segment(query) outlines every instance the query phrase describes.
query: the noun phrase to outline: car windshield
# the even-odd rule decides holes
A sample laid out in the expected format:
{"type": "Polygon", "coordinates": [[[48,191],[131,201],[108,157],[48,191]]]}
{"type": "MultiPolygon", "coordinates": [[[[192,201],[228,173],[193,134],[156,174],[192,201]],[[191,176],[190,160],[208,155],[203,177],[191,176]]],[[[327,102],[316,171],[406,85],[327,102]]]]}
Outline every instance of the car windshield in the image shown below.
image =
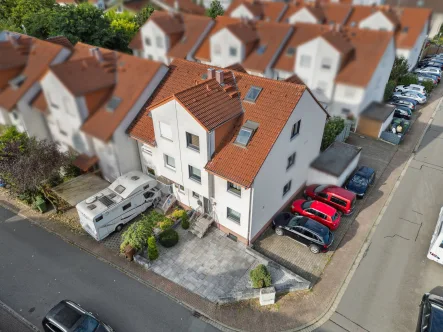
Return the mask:
{"type": "Polygon", "coordinates": [[[292,228],[293,227],[298,226],[298,223],[301,217],[295,217],[291,219],[288,224],[288,227],[292,228]]]}
{"type": "Polygon", "coordinates": [[[305,201],[301,206],[303,210],[305,210],[309,208],[310,208],[310,205],[311,207],[313,201],[305,201]]]}
{"type": "Polygon", "coordinates": [[[366,185],[367,183],[367,179],[359,175],[355,175],[352,180],[352,182],[358,185],[366,185]]]}
{"type": "Polygon", "coordinates": [[[75,332],[92,332],[96,330],[99,325],[99,323],[96,319],[91,316],[87,315],[86,314],[82,322],[78,325],[74,331],[75,332]]]}
{"type": "Polygon", "coordinates": [[[335,221],[338,217],[338,213],[337,212],[332,216],[332,220],[335,221]]]}
{"type": "Polygon", "coordinates": [[[328,185],[319,185],[321,186],[317,186],[314,190],[315,193],[318,193],[323,191],[327,186],[328,185]]]}
{"type": "Polygon", "coordinates": [[[424,98],[424,95],[418,92],[415,92],[417,96],[421,97],[419,98],[424,98]]]}
{"type": "Polygon", "coordinates": [[[431,314],[430,327],[429,332],[434,332],[441,331],[441,330],[443,326],[443,308],[437,304],[431,303],[431,314]]]}

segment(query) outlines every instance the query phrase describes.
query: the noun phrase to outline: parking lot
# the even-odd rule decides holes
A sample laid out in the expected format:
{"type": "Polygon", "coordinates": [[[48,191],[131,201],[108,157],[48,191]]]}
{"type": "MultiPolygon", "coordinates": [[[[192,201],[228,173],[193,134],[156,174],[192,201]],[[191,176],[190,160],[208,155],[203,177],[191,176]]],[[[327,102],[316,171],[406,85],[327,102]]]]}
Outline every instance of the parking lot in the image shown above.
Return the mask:
{"type": "Polygon", "coordinates": [[[421,115],[421,110],[425,107],[431,109],[435,108],[437,100],[443,91],[443,87],[441,84],[431,95],[427,104],[419,107],[413,114],[411,129],[399,146],[352,133],[346,142],[363,148],[361,157],[359,161],[359,166],[364,165],[373,168],[377,173],[376,181],[369,191],[364,199],[357,201],[356,209],[352,216],[343,216],[339,227],[334,233],[334,242],[329,252],[322,254],[312,254],[307,247],[286,236],[277,236],[270,227],[254,244],[254,249],[271,258],[282,265],[315,284],[321,277],[323,271],[337,249],[345,247],[347,239],[352,238],[353,234],[343,237],[348,232],[358,232],[358,227],[349,228],[359,213],[374,204],[378,204],[385,190],[386,180],[393,171],[406,162],[415,146],[418,133],[423,131],[425,123],[417,120],[421,115]]]}

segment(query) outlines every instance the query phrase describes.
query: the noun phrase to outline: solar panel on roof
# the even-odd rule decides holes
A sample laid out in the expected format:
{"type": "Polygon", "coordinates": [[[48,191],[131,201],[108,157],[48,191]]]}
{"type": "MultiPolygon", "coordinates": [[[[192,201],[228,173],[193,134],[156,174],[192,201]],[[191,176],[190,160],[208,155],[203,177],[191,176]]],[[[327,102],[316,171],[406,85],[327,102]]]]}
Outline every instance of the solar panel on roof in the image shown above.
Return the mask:
{"type": "Polygon", "coordinates": [[[108,207],[113,204],[114,204],[114,201],[109,198],[110,197],[104,196],[100,198],[99,197],[99,201],[104,204],[104,205],[108,207]]]}
{"type": "Polygon", "coordinates": [[[112,112],[118,107],[121,102],[121,98],[114,96],[112,96],[108,103],[107,102],[106,109],[107,111],[112,112]]]}

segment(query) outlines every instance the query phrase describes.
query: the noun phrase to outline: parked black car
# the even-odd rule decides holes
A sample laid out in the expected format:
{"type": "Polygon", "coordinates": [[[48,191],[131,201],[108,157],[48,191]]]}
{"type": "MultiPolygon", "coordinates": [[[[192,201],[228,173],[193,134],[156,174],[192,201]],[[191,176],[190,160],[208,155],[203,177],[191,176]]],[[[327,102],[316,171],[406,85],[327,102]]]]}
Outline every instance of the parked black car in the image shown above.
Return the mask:
{"type": "Polygon", "coordinates": [[[400,118],[410,120],[411,116],[412,115],[410,110],[406,110],[398,107],[396,107],[394,111],[394,117],[396,118],[400,118]]]}
{"type": "Polygon", "coordinates": [[[407,107],[412,110],[411,111],[415,110],[415,106],[416,104],[407,100],[394,97],[393,97],[386,103],[389,104],[397,106],[403,106],[407,107]]]}
{"type": "Polygon", "coordinates": [[[292,213],[284,212],[278,215],[273,221],[273,227],[277,235],[281,236],[283,235],[287,235],[304,245],[308,246],[311,252],[315,254],[322,252],[326,252],[333,242],[333,233],[325,226],[309,218],[301,216],[294,216],[292,213]]]}
{"type": "Polygon", "coordinates": [[[50,310],[43,320],[42,322],[43,328],[45,332],[113,332],[114,330],[104,323],[100,321],[91,313],[84,310],[80,305],[68,300],[63,300],[50,310]]]}
{"type": "Polygon", "coordinates": [[[439,332],[443,331],[443,297],[436,295],[427,293],[423,295],[422,300],[420,304],[420,308],[416,332],[439,332]]]}

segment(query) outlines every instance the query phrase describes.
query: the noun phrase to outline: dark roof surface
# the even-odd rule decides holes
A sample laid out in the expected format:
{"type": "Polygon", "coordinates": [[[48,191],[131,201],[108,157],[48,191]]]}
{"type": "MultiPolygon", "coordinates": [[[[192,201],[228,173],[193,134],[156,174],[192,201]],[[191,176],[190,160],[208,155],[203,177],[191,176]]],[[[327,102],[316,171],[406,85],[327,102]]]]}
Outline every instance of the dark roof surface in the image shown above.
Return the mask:
{"type": "Polygon", "coordinates": [[[374,120],[378,121],[383,122],[394,112],[395,107],[388,105],[380,103],[377,103],[373,102],[362,112],[361,116],[374,120]]]}
{"type": "Polygon", "coordinates": [[[335,176],[340,176],[354,159],[361,151],[361,147],[354,146],[346,143],[340,142],[335,142],[330,146],[323,152],[311,163],[311,167],[328,174],[335,176]]]}

